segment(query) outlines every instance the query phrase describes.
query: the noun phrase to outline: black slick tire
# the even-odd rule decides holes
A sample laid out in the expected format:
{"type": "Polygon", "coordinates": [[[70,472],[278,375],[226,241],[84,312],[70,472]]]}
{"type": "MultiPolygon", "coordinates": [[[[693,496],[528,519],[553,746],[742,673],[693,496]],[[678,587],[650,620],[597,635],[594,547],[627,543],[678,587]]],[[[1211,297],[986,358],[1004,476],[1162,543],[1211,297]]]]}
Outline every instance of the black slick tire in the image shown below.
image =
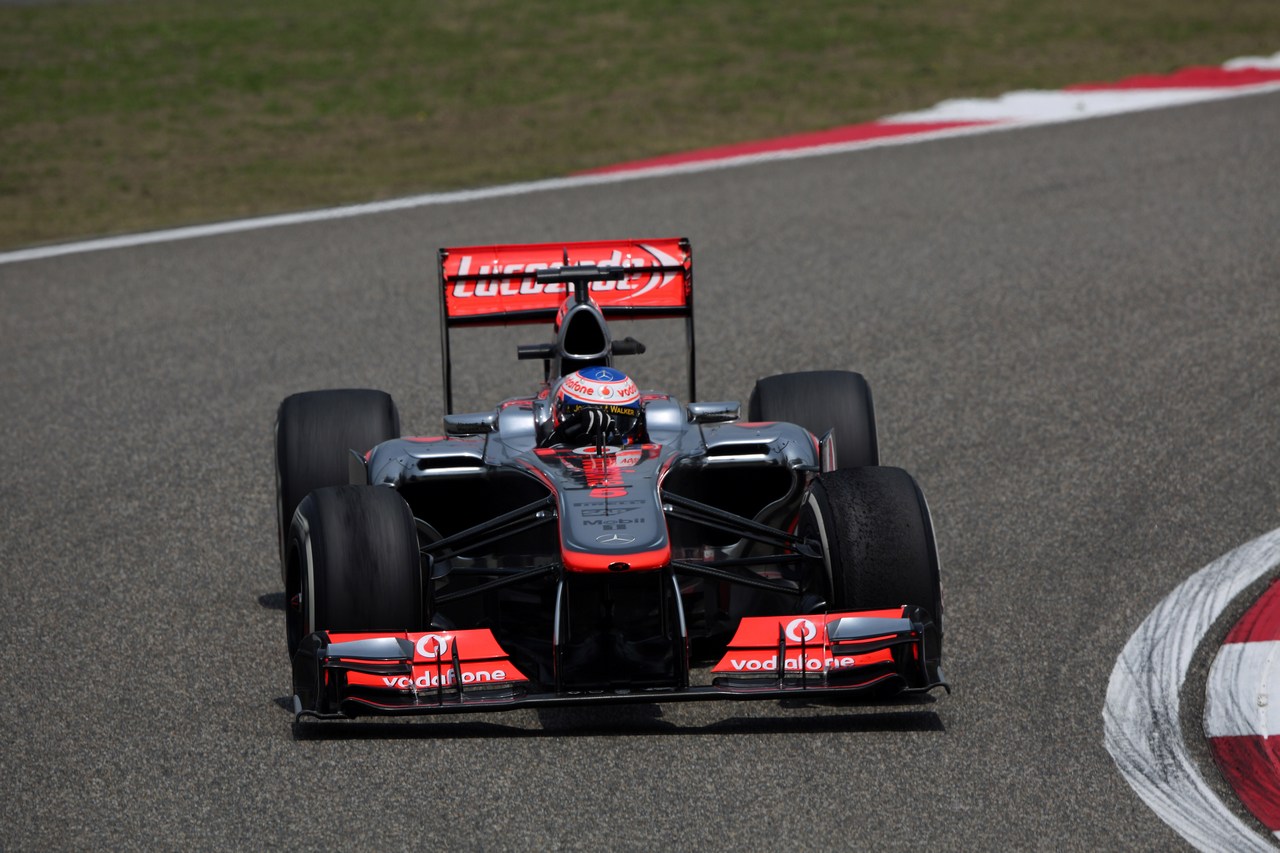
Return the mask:
{"type": "Polygon", "coordinates": [[[757,381],[749,399],[748,416],[750,421],[782,421],[800,425],[819,437],[834,429],[837,468],[853,468],[880,464],[873,403],[869,385],[861,374],[848,371],[813,371],[770,376],[757,381]]]}
{"type": "Polygon", "coordinates": [[[394,402],[386,392],[363,389],[341,389],[299,393],[286,398],[279,406],[275,430],[278,532],[283,573],[286,539],[294,511],[306,495],[314,489],[349,484],[350,451],[364,453],[379,443],[400,436],[400,418],[394,402]]]}
{"type": "Polygon", "coordinates": [[[391,486],[356,486],[327,487],[310,492],[301,502],[291,524],[286,549],[287,632],[289,652],[292,657],[303,637],[317,630],[358,631],[409,631],[424,628],[422,578],[418,538],[410,507],[391,486]]]}
{"type": "Polygon", "coordinates": [[[801,513],[799,534],[820,537],[824,554],[824,571],[828,576],[828,610],[863,610],[896,608],[905,604],[927,609],[940,636],[942,627],[942,598],[937,551],[928,507],[914,479],[903,469],[888,467],[868,467],[829,472],[818,477],[811,487],[801,513]]]}

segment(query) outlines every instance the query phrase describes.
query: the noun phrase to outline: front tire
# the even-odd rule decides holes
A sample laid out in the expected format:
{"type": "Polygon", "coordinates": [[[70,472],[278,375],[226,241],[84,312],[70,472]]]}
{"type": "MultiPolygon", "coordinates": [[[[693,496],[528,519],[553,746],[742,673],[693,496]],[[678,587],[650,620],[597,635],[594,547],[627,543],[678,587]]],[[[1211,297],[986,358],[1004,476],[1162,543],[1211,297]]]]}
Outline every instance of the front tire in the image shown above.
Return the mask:
{"type": "Polygon", "coordinates": [[[903,469],[887,467],[869,467],[825,473],[814,481],[801,513],[800,534],[821,538],[829,592],[829,610],[858,610],[891,609],[907,604],[927,609],[940,635],[942,626],[942,600],[938,558],[930,516],[924,498],[913,478],[903,469]]]}
{"type": "Polygon", "coordinates": [[[748,415],[751,421],[782,421],[799,425],[820,437],[831,429],[835,432],[836,469],[879,465],[878,444],[873,404],[869,385],[861,374],[848,371],[812,371],[777,375],[757,380],[749,400],[748,415]]]}
{"type": "Polygon", "coordinates": [[[349,484],[350,450],[362,453],[382,442],[400,436],[400,418],[394,402],[386,392],[363,389],[342,389],[298,393],[285,398],[278,410],[275,430],[278,534],[283,573],[286,539],[294,512],[305,496],[314,489],[349,484]]]}
{"type": "Polygon", "coordinates": [[[393,488],[385,486],[342,486],[315,490],[302,500],[291,524],[286,550],[287,641],[291,657],[304,637],[318,630],[409,632],[425,628],[421,563],[418,539],[410,507],[393,488]]]}

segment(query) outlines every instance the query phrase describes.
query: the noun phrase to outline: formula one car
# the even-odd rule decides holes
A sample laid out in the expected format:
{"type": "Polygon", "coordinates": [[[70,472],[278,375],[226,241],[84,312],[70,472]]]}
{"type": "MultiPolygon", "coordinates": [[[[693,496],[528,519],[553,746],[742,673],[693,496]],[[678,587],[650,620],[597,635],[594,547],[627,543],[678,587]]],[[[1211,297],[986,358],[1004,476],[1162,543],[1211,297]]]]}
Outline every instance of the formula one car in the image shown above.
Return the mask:
{"type": "Polygon", "coordinates": [[[609,320],[654,317],[685,319],[690,400],[696,400],[691,248],[685,238],[447,248],[439,253],[445,412],[442,436],[400,436],[398,411],[388,394],[370,390],[327,390],[292,395],[281,403],[276,424],[278,517],[295,719],[485,711],[554,704],[765,698],[882,696],[947,687],[940,670],[943,611],[937,552],[928,508],[914,480],[900,468],[880,467],[871,395],[863,376],[841,370],[779,375],[757,381],[743,419],[738,402],[688,402],[640,388],[614,362],[644,352],[643,343],[612,337],[609,320]],[[552,341],[518,347],[518,358],[542,363],[537,392],[474,414],[453,414],[450,332],[468,326],[550,322],[552,341]]]}

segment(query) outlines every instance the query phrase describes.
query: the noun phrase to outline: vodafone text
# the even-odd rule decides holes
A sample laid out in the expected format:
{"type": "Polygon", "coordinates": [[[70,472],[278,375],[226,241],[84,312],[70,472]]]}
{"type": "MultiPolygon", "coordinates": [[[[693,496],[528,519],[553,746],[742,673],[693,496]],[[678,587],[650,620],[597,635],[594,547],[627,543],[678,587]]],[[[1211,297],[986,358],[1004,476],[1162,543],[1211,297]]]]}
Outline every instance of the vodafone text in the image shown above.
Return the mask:
{"type": "MultiPolygon", "coordinates": [[[[855,658],[847,656],[837,658],[831,658],[805,657],[804,666],[806,671],[838,670],[855,666],[855,658]]],[[[744,659],[729,658],[730,665],[737,671],[776,671],[777,665],[776,657],[744,659]]],[[[799,670],[801,666],[801,655],[785,658],[785,670],[799,670]]]]}
{"type": "MultiPolygon", "coordinates": [[[[638,396],[638,390],[633,380],[629,378],[619,382],[609,382],[585,381],[575,372],[566,377],[561,387],[566,392],[580,397],[593,398],[598,397],[602,399],[616,398],[623,403],[633,402],[638,396]]],[[[618,413],[627,414],[636,414],[632,409],[618,413]]]]}
{"type": "MultiPolygon", "coordinates": [[[[450,669],[446,669],[440,674],[425,672],[415,678],[404,676],[382,677],[383,683],[388,688],[408,689],[412,688],[419,689],[455,685],[454,672],[450,669]]],[[[495,669],[491,671],[462,672],[461,680],[463,684],[494,682],[502,682],[508,679],[508,674],[503,669],[495,669]]]]}

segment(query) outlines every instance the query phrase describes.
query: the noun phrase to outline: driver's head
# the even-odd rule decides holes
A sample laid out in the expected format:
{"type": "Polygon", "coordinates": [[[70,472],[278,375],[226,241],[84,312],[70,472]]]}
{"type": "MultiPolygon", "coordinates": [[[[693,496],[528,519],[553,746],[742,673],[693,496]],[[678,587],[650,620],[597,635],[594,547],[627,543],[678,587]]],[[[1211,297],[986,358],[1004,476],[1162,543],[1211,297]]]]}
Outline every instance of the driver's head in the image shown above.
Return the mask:
{"type": "Polygon", "coordinates": [[[563,377],[556,386],[553,401],[552,420],[557,436],[562,440],[570,440],[580,436],[584,438],[598,438],[603,431],[606,443],[624,445],[634,443],[639,440],[643,425],[639,391],[634,381],[621,371],[610,367],[598,366],[580,369],[563,377]]]}

